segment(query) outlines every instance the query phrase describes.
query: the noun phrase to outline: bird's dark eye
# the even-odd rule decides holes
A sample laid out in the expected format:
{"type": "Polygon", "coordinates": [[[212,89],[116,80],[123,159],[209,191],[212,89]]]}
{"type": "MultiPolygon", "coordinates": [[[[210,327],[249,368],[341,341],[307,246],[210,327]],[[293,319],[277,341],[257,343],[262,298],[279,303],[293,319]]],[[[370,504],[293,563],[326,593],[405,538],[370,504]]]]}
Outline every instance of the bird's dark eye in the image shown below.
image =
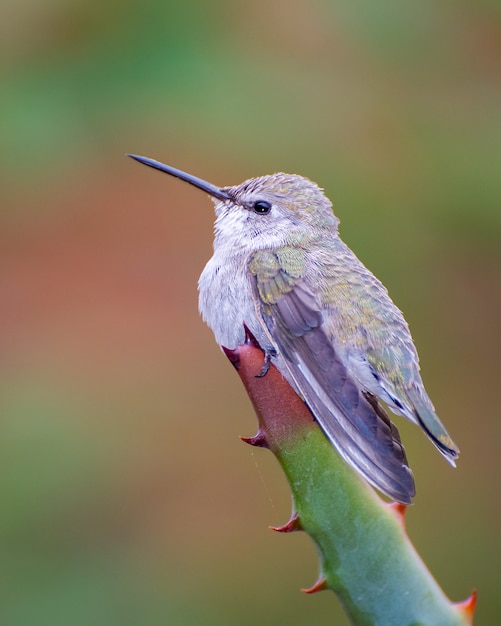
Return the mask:
{"type": "Polygon", "coordinates": [[[271,204],[267,201],[259,200],[254,203],[252,207],[255,212],[259,214],[266,214],[270,212],[271,208],[271,204]]]}

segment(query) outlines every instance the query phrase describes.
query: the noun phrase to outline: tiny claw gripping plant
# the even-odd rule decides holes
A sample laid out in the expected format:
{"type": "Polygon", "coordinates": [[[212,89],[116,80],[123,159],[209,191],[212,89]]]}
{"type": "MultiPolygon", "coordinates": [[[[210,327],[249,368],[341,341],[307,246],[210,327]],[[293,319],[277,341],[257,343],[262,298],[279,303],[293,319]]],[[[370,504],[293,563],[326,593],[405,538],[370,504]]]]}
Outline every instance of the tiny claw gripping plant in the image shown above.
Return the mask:
{"type": "Polygon", "coordinates": [[[258,418],[258,430],[255,436],[243,439],[246,443],[271,450],[280,464],[290,485],[293,501],[292,516],[286,524],[272,529],[283,533],[303,531],[310,535],[317,548],[320,561],[320,574],[314,585],[304,592],[309,593],[330,589],[336,593],[352,623],[357,626],[464,626],[473,624],[476,593],[462,603],[453,603],[449,601],[420,558],[406,534],[404,517],[407,506],[397,503],[386,503],[347,465],[330,445],[305,404],[273,365],[266,375],[260,378],[263,362],[263,352],[247,330],[246,343],[233,350],[222,348],[238,373],[252,402],[258,418]]]}

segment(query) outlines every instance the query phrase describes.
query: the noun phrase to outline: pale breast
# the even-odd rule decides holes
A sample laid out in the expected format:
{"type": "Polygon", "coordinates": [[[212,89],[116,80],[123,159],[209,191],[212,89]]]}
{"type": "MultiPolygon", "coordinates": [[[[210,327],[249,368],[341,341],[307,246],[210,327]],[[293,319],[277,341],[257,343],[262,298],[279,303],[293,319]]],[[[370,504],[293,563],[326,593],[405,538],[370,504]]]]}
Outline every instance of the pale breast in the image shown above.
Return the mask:
{"type": "Polygon", "coordinates": [[[217,343],[225,347],[232,349],[245,342],[245,324],[264,348],[263,342],[268,343],[255,309],[254,301],[252,296],[250,279],[247,270],[247,259],[228,259],[216,253],[206,265],[199,279],[199,310],[204,320],[213,331],[217,343]]]}

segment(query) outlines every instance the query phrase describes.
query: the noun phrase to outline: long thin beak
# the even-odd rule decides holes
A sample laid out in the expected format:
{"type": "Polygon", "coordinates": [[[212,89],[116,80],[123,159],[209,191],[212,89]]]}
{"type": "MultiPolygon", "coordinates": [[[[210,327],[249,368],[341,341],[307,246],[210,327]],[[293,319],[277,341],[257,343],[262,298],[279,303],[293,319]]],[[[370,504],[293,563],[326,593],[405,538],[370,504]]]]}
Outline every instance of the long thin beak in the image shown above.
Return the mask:
{"type": "Polygon", "coordinates": [[[169,174],[182,180],[204,191],[213,196],[222,200],[227,200],[232,198],[225,190],[197,177],[152,159],[146,157],[130,154],[126,155],[141,163],[169,174]]]}

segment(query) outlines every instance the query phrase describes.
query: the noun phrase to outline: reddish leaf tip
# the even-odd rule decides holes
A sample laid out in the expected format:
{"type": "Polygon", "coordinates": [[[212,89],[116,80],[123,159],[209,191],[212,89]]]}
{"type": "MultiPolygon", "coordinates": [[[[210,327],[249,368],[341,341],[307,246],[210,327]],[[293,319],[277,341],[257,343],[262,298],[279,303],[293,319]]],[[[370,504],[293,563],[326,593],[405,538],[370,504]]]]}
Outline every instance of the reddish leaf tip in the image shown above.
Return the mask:
{"type": "Polygon", "coordinates": [[[271,529],[277,532],[286,533],[292,532],[299,531],[303,530],[299,517],[298,513],[294,513],[290,519],[285,525],[279,526],[270,526],[270,530],[271,529]]]}
{"type": "Polygon", "coordinates": [[[307,589],[301,589],[302,592],[309,594],[311,594],[326,590],[328,587],[326,578],[322,575],[314,584],[313,586],[307,589]]]}
{"type": "Polygon", "coordinates": [[[240,439],[244,442],[248,444],[256,447],[269,448],[269,445],[263,431],[259,430],[255,436],[251,437],[246,437],[240,436],[240,439]]]}
{"type": "Polygon", "coordinates": [[[454,604],[458,609],[465,617],[470,625],[474,624],[473,623],[473,618],[476,606],[477,600],[477,591],[473,590],[471,594],[465,601],[454,604]]]}

